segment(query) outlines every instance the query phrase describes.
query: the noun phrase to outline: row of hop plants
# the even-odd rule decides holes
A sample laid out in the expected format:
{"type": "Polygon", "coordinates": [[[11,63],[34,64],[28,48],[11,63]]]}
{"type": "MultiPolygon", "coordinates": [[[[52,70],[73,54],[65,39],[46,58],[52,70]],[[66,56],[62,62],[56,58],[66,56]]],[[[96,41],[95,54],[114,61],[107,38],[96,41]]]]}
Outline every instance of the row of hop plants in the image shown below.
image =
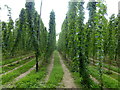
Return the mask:
{"type": "MultiPolygon", "coordinates": [[[[84,6],[84,2],[71,2],[70,0],[69,4],[68,13],[67,11],[66,17],[63,22],[61,30],[62,30],[59,36],[58,44],[58,48],[59,52],[61,52],[66,59],[71,59],[69,60],[72,67],[71,66],[71,71],[80,73],[80,77],[82,77],[82,82],[83,87],[91,87],[90,78],[90,74],[88,70],[89,62],[90,64],[91,60],[90,61],[91,57],[94,64],[94,60],[99,60],[99,62],[97,66],[100,74],[99,73],[101,79],[100,80],[100,87],[103,88],[102,78],[103,72],[102,68],[104,62],[108,62],[109,64],[109,68],[113,61],[114,61],[118,64],[119,64],[120,58],[120,46],[119,48],[120,40],[119,42],[120,36],[120,21],[119,14],[116,18],[115,15],[116,14],[112,14],[108,21],[107,17],[106,19],[107,13],[107,8],[104,1],[98,2],[88,2],[87,7],[87,8],[89,12],[89,18],[87,22],[85,24],[84,21],[85,17],[84,6]]],[[[110,68],[109,71],[110,73],[110,68]]]]}
{"type": "Polygon", "coordinates": [[[49,28],[49,32],[44,25],[44,24],[40,16],[36,10],[35,9],[35,3],[33,2],[26,2],[25,7],[26,8],[22,8],[19,15],[19,18],[15,20],[15,22],[12,20],[11,11],[10,7],[6,6],[8,10],[8,15],[9,17],[8,22],[3,21],[1,22],[2,26],[2,53],[3,59],[14,57],[17,55],[25,54],[28,53],[33,52],[35,54],[36,60],[36,71],[38,71],[38,62],[41,58],[41,57],[47,62],[48,59],[51,55],[55,48],[56,38],[55,39],[56,34],[55,27],[55,12],[53,11],[51,11],[50,15],[49,28]]]}

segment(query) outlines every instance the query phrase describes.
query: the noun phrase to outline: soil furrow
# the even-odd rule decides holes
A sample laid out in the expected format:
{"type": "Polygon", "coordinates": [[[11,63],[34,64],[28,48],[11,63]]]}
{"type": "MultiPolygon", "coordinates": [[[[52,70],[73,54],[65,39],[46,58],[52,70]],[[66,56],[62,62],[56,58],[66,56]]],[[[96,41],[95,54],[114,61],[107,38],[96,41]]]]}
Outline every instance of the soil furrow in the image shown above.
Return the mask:
{"type": "Polygon", "coordinates": [[[29,59],[35,57],[33,56],[28,56],[30,57],[26,57],[17,61],[4,65],[0,66],[1,67],[5,67],[10,65],[11,64],[15,64],[23,60],[29,59]]]}

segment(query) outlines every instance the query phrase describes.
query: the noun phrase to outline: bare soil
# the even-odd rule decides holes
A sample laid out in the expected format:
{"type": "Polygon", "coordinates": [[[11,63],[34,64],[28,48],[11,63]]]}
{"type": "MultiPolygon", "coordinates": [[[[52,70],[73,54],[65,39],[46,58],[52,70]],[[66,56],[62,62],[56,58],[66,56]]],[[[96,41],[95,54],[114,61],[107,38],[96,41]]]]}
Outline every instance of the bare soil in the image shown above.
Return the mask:
{"type": "Polygon", "coordinates": [[[59,53],[60,61],[60,62],[63,68],[64,73],[62,82],[64,85],[63,89],[64,88],[77,88],[74,82],[74,80],[71,75],[70,71],[68,69],[65,65],[59,53]]]}
{"type": "Polygon", "coordinates": [[[95,83],[99,84],[100,83],[97,79],[90,75],[90,77],[95,83]]]}

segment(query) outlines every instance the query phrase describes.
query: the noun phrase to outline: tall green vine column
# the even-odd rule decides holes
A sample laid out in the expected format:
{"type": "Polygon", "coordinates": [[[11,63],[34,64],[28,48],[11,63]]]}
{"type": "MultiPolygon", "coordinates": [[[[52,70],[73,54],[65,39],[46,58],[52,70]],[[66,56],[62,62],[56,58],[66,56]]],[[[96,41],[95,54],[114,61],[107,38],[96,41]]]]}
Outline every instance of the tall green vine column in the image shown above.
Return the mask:
{"type": "Polygon", "coordinates": [[[40,52],[39,47],[39,45],[37,37],[35,33],[34,26],[34,17],[35,11],[34,7],[35,3],[33,2],[28,2],[30,1],[26,2],[26,9],[27,15],[27,19],[29,30],[29,35],[31,39],[30,41],[31,41],[30,45],[31,43],[32,47],[34,47],[35,54],[36,58],[36,72],[38,72],[38,58],[40,53],[38,52],[40,52]]]}
{"type": "Polygon", "coordinates": [[[108,29],[109,33],[108,31],[109,34],[108,39],[107,43],[108,41],[108,51],[109,61],[108,59],[109,66],[109,70],[108,74],[111,74],[110,70],[112,62],[112,61],[114,58],[115,49],[113,48],[115,48],[114,39],[115,35],[114,37],[115,24],[115,15],[114,14],[110,17],[109,26],[108,24],[108,29]]]}
{"type": "Polygon", "coordinates": [[[77,10],[77,2],[74,2],[70,1],[69,4],[69,9],[67,15],[68,15],[67,19],[68,17],[68,37],[69,35],[68,40],[68,45],[69,51],[68,56],[69,54],[70,59],[74,60],[74,58],[76,55],[76,48],[75,44],[76,40],[75,42],[76,27],[75,22],[76,22],[77,10]]]}
{"type": "Polygon", "coordinates": [[[97,58],[99,61],[98,65],[99,69],[98,67],[100,78],[100,86],[102,90],[103,88],[103,77],[102,79],[103,73],[103,68],[102,70],[103,65],[104,53],[104,26],[105,28],[104,24],[106,23],[105,13],[106,15],[106,9],[107,9],[106,5],[103,4],[103,2],[98,2],[97,5],[98,9],[96,18],[97,18],[96,22],[97,24],[95,38],[96,36],[96,40],[97,52],[97,58]]]}
{"type": "Polygon", "coordinates": [[[88,88],[92,87],[90,85],[90,78],[88,70],[88,59],[85,53],[86,51],[86,47],[87,47],[85,43],[87,38],[86,39],[86,34],[84,22],[84,6],[83,8],[84,2],[81,0],[82,1],[78,3],[78,17],[76,23],[76,30],[77,36],[76,34],[77,40],[76,39],[77,43],[77,49],[78,47],[77,52],[78,58],[77,56],[79,63],[78,62],[79,66],[79,71],[80,75],[82,78],[82,82],[81,82],[84,87],[88,88]]]}
{"type": "Polygon", "coordinates": [[[96,43],[95,45],[96,41],[95,35],[96,31],[95,29],[96,25],[96,21],[95,23],[96,19],[95,16],[96,18],[96,3],[98,3],[94,1],[96,0],[90,0],[87,6],[87,8],[89,11],[89,19],[87,25],[88,23],[88,28],[87,33],[88,31],[87,36],[87,42],[85,43],[88,43],[88,47],[89,46],[87,50],[88,52],[88,56],[91,57],[92,57],[93,61],[93,63],[95,63],[94,60],[96,57],[96,43]]]}

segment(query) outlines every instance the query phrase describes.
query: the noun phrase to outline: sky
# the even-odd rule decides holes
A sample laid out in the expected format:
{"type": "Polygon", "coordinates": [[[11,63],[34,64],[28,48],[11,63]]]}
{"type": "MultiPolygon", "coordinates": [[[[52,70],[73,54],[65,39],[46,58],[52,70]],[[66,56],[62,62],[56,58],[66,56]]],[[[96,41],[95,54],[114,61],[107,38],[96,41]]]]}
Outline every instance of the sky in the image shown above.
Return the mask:
{"type": "MultiPolygon", "coordinates": [[[[46,26],[48,30],[49,26],[49,19],[50,13],[53,9],[54,10],[56,17],[56,33],[59,33],[61,30],[61,26],[65,18],[66,14],[68,10],[68,2],[71,0],[43,0],[43,4],[42,9],[41,17],[45,26],[46,26]]],[[[8,19],[7,14],[7,9],[3,7],[5,6],[3,5],[8,5],[12,10],[12,18],[15,22],[15,19],[19,18],[19,15],[22,8],[25,8],[25,4],[26,0],[0,0],[0,7],[2,7],[2,10],[0,12],[0,20],[5,21],[9,20],[8,19]]],[[[107,5],[107,9],[108,17],[109,17],[113,14],[117,15],[118,13],[118,3],[120,0],[105,0],[107,5]]],[[[40,4],[41,0],[35,0],[35,7],[38,12],[39,14],[40,12],[40,4]]],[[[88,19],[88,12],[86,8],[87,4],[87,2],[90,0],[84,0],[85,2],[85,18],[86,16],[85,23],[88,19]]],[[[58,37],[57,38],[58,40],[58,37]]]]}

